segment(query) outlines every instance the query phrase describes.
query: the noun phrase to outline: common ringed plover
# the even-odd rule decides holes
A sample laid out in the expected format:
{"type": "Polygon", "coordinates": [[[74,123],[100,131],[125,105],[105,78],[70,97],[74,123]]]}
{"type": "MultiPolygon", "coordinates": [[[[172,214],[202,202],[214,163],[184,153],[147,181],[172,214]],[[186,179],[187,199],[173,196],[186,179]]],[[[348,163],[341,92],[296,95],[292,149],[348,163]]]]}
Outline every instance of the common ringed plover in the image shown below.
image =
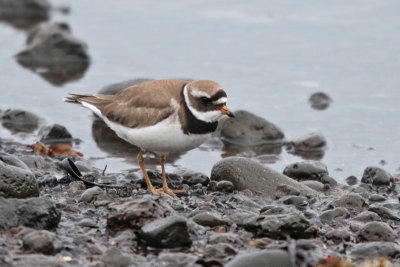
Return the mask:
{"type": "Polygon", "coordinates": [[[212,133],[216,130],[219,119],[225,115],[233,117],[232,113],[226,107],[227,96],[222,86],[216,82],[209,80],[188,81],[176,79],[148,81],[127,88],[114,95],[96,94],[71,94],[63,101],[77,104],[87,108],[103,119],[108,126],[121,138],[141,149],[137,156],[137,160],[147,184],[148,189],[154,194],[160,194],[164,192],[176,198],[175,192],[168,187],[164,165],[168,153],[184,152],[197,147],[210,138],[212,133]],[[146,151],[159,155],[162,171],[163,189],[155,189],[150,181],[143,163],[142,153],[146,151]]]}

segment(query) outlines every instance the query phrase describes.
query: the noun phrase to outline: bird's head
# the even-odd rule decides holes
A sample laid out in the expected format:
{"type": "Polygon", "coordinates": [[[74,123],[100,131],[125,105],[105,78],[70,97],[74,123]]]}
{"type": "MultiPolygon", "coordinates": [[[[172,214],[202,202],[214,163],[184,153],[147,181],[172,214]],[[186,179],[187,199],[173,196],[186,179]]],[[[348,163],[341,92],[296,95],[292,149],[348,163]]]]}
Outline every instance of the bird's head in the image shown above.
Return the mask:
{"type": "Polygon", "coordinates": [[[213,81],[207,80],[197,80],[199,81],[194,81],[187,84],[184,89],[184,93],[185,101],[189,109],[197,119],[207,122],[214,122],[219,120],[222,116],[226,115],[230,117],[234,117],[233,113],[229,111],[226,105],[227,99],[227,95],[221,85],[213,81]]]}

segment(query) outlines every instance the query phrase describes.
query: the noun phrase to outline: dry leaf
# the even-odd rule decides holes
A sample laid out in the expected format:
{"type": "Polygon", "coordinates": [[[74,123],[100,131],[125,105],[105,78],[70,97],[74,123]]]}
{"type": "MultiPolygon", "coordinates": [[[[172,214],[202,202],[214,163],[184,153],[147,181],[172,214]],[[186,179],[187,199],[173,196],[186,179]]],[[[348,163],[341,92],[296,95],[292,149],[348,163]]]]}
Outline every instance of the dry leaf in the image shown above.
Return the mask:
{"type": "Polygon", "coordinates": [[[34,152],[34,153],[38,155],[54,157],[57,156],[64,156],[77,155],[81,157],[83,156],[83,154],[77,151],[71,149],[71,145],[67,144],[57,144],[50,147],[47,146],[40,142],[36,142],[36,143],[27,147],[31,148],[34,152]]]}

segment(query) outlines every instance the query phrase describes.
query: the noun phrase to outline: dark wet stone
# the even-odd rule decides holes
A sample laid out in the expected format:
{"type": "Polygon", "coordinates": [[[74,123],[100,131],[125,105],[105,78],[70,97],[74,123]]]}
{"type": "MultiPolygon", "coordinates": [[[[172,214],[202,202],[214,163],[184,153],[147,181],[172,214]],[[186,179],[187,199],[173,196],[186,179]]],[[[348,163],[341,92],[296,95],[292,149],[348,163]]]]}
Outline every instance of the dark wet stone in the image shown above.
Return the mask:
{"type": "Polygon", "coordinates": [[[210,180],[210,178],[206,175],[202,173],[187,173],[183,175],[182,174],[183,181],[182,183],[192,186],[198,184],[202,184],[200,185],[206,186],[209,184],[210,180]]]}
{"type": "Polygon", "coordinates": [[[311,188],[316,191],[321,192],[326,191],[329,187],[329,185],[327,189],[327,185],[324,184],[320,182],[312,180],[304,180],[306,181],[302,181],[301,183],[311,188]]]}
{"type": "Polygon", "coordinates": [[[382,202],[387,200],[388,199],[384,196],[377,194],[373,194],[369,196],[368,199],[369,201],[374,202],[382,202]]]}
{"type": "Polygon", "coordinates": [[[114,95],[115,94],[126,88],[139,84],[143,82],[150,81],[154,80],[155,79],[141,78],[136,78],[138,79],[133,79],[122,82],[111,84],[106,86],[99,90],[99,93],[102,94],[114,95]]]}
{"type": "Polygon", "coordinates": [[[226,193],[232,193],[234,190],[234,186],[232,182],[223,180],[218,182],[217,183],[215,189],[217,191],[223,192],[226,193]]]}
{"type": "Polygon", "coordinates": [[[1,114],[2,125],[3,127],[8,129],[13,132],[25,132],[30,133],[37,129],[40,119],[38,116],[28,111],[23,110],[19,109],[8,109],[1,114]]]}
{"type": "Polygon", "coordinates": [[[364,211],[362,212],[353,218],[354,220],[362,222],[379,221],[381,221],[381,218],[377,213],[369,211],[364,211]]]}
{"type": "MultiPolygon", "coordinates": [[[[27,254],[25,255],[14,255],[9,261],[10,265],[8,266],[17,267],[25,267],[29,266],[44,267],[65,267],[66,265],[65,263],[55,256],[49,256],[38,254],[27,254]]],[[[6,267],[8,267],[7,264],[6,267]]]]}
{"type": "Polygon", "coordinates": [[[224,225],[226,224],[227,220],[223,219],[221,215],[217,213],[213,212],[202,212],[192,217],[193,221],[200,225],[205,226],[213,227],[217,226],[224,225]]]}
{"type": "Polygon", "coordinates": [[[290,255],[286,251],[282,250],[269,249],[269,250],[248,253],[236,256],[236,257],[225,265],[227,267],[244,267],[248,266],[255,267],[265,267],[267,262],[269,266],[290,267],[294,267],[293,263],[292,263],[290,255]]]}
{"type": "Polygon", "coordinates": [[[336,244],[342,243],[342,242],[346,241],[350,241],[351,237],[350,232],[344,229],[339,229],[341,230],[332,230],[326,233],[325,236],[327,239],[331,240],[336,244]]]}
{"type": "Polygon", "coordinates": [[[19,29],[30,29],[35,25],[41,22],[48,20],[51,7],[47,0],[0,0],[0,21],[4,21],[19,29]]]}
{"type": "MultiPolygon", "coordinates": [[[[167,173],[167,182],[169,187],[173,189],[179,189],[183,181],[183,180],[182,176],[175,174],[171,173],[167,173]]],[[[147,173],[154,187],[162,187],[163,185],[162,179],[162,175],[160,172],[153,170],[147,170],[147,173]]],[[[141,184],[143,188],[147,188],[146,181],[145,183],[144,177],[141,183],[141,184]]]]}
{"type": "Polygon", "coordinates": [[[350,176],[345,179],[345,180],[348,185],[354,185],[358,183],[358,178],[354,176],[350,176]]]}
{"type": "Polygon", "coordinates": [[[85,190],[82,194],[79,200],[79,202],[84,202],[89,203],[93,201],[97,196],[105,194],[104,193],[104,191],[99,187],[96,186],[85,190]]]}
{"type": "Polygon", "coordinates": [[[396,234],[388,224],[381,222],[368,222],[360,231],[357,237],[358,241],[384,241],[393,242],[396,240],[397,236],[396,234]]]}
{"type": "Polygon", "coordinates": [[[309,203],[308,202],[307,198],[303,196],[285,196],[287,197],[282,197],[279,201],[287,205],[292,205],[296,207],[298,209],[302,210],[306,209],[309,203]]]}
{"type": "Polygon", "coordinates": [[[37,181],[33,174],[26,165],[26,164],[13,155],[2,153],[0,153],[0,197],[6,197],[21,198],[34,197],[39,196],[39,189],[37,181]]]}
{"type": "Polygon", "coordinates": [[[41,24],[31,31],[27,39],[27,48],[16,55],[16,58],[19,64],[36,72],[48,81],[54,85],[61,85],[68,81],[75,80],[81,78],[89,65],[89,57],[87,53],[87,46],[81,41],[74,37],[68,25],[64,23],[53,22],[41,24]]]}
{"type": "Polygon", "coordinates": [[[377,214],[383,219],[385,220],[389,220],[400,221],[400,217],[392,212],[390,209],[385,207],[374,204],[369,207],[368,210],[377,214]]]}
{"type": "Polygon", "coordinates": [[[37,229],[45,229],[50,230],[56,228],[61,219],[61,212],[56,207],[53,202],[46,198],[13,199],[6,199],[0,198],[0,230],[7,230],[12,227],[21,226],[25,226],[37,229]]]}
{"type": "Polygon", "coordinates": [[[139,232],[139,237],[147,246],[161,248],[190,247],[192,243],[188,231],[187,222],[185,218],[181,216],[170,216],[170,217],[159,219],[149,223],[143,226],[139,232]]]}
{"type": "Polygon", "coordinates": [[[235,118],[230,118],[222,122],[221,129],[221,139],[225,142],[237,145],[244,146],[248,147],[274,143],[281,143],[284,137],[283,133],[278,127],[264,119],[253,114],[249,112],[240,110],[235,112],[235,118]]]}
{"type": "Polygon", "coordinates": [[[328,175],[328,170],[326,165],[318,161],[302,161],[304,162],[299,162],[293,163],[284,168],[283,174],[294,179],[299,181],[308,180],[314,180],[322,182],[321,181],[322,177],[326,175],[328,175]]]}
{"type": "Polygon", "coordinates": [[[148,222],[165,216],[168,211],[155,200],[158,198],[151,196],[145,196],[138,198],[121,203],[113,203],[108,206],[109,210],[107,216],[107,228],[114,231],[120,231],[126,229],[139,229],[148,222]]]}
{"type": "Polygon", "coordinates": [[[317,228],[308,221],[303,215],[295,213],[287,213],[289,214],[267,215],[262,215],[253,217],[247,220],[243,225],[246,230],[253,233],[256,237],[269,237],[275,239],[285,239],[289,236],[296,239],[301,238],[311,238],[316,236],[317,232],[317,228]]]}
{"type": "Polygon", "coordinates": [[[232,245],[225,243],[220,243],[216,244],[210,244],[206,245],[205,249],[205,253],[208,257],[219,258],[224,258],[235,255],[238,253],[237,249],[232,246],[232,245]]]}
{"type": "Polygon", "coordinates": [[[309,102],[312,108],[316,110],[323,110],[327,109],[332,101],[331,97],[325,93],[323,92],[316,92],[311,95],[309,99],[309,102]]]}
{"type": "Polygon", "coordinates": [[[345,194],[343,195],[338,199],[330,203],[330,206],[335,208],[338,207],[343,207],[347,209],[350,213],[357,214],[367,209],[368,208],[368,204],[366,203],[365,199],[358,194],[352,193],[348,193],[350,194],[345,194]]]}
{"type": "Polygon", "coordinates": [[[38,231],[33,231],[27,234],[23,238],[23,247],[27,250],[33,251],[37,253],[42,253],[48,255],[53,255],[62,249],[62,244],[58,239],[55,233],[50,232],[45,230],[40,230],[38,231]]]}
{"type": "Polygon", "coordinates": [[[105,266],[125,267],[134,265],[135,261],[134,260],[131,256],[124,254],[122,254],[120,250],[116,247],[115,246],[111,246],[106,252],[104,256],[103,256],[101,260],[107,265],[105,266]]]}
{"type": "Polygon", "coordinates": [[[325,211],[321,213],[319,217],[322,223],[329,224],[335,224],[340,221],[341,221],[350,217],[350,212],[345,208],[341,207],[325,211]]]}
{"type": "Polygon", "coordinates": [[[45,175],[37,178],[37,180],[39,187],[45,187],[43,186],[53,187],[57,186],[58,182],[56,177],[52,175],[45,175]]]}
{"type": "Polygon", "coordinates": [[[310,134],[298,138],[286,143],[286,148],[288,152],[300,156],[304,159],[314,160],[318,160],[322,158],[327,148],[327,142],[323,135],[318,133],[310,133],[310,134]]]}
{"type": "Polygon", "coordinates": [[[396,259],[400,258],[400,247],[398,244],[390,242],[370,242],[366,243],[360,243],[355,245],[351,250],[350,256],[364,260],[366,259],[386,257],[396,259]]]}
{"type": "Polygon", "coordinates": [[[73,140],[73,138],[69,131],[63,126],[58,124],[56,124],[49,126],[45,126],[39,130],[39,136],[41,136],[41,140],[40,141],[46,144],[61,143],[67,143],[71,144],[73,140]]]}
{"type": "Polygon", "coordinates": [[[370,183],[374,185],[389,185],[394,182],[393,181],[393,176],[389,173],[382,169],[378,167],[367,167],[364,171],[363,176],[361,180],[361,182],[366,183],[370,183]]]}
{"type": "Polygon", "coordinates": [[[271,169],[257,162],[247,158],[235,157],[229,157],[218,162],[213,166],[211,174],[211,180],[219,181],[226,180],[231,181],[235,189],[243,191],[241,190],[249,189],[252,193],[267,196],[275,196],[279,194],[277,187],[284,185],[288,185],[297,188],[302,195],[309,195],[316,194],[316,192],[310,188],[297,182],[294,180],[271,169]]]}

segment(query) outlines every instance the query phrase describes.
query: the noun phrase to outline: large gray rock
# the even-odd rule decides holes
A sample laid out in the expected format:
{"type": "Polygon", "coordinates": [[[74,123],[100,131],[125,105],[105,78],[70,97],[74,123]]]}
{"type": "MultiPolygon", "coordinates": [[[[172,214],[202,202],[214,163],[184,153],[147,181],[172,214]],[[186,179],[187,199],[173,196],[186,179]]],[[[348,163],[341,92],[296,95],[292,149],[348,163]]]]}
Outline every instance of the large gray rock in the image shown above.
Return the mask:
{"type": "Polygon", "coordinates": [[[230,118],[222,122],[221,128],[221,139],[226,142],[229,143],[242,146],[257,146],[261,145],[281,143],[283,141],[284,135],[282,131],[278,127],[264,119],[246,111],[241,110],[235,112],[235,118],[230,118]]]}
{"type": "Polygon", "coordinates": [[[39,188],[35,177],[26,165],[26,164],[13,155],[2,153],[0,153],[0,197],[7,197],[20,198],[35,197],[39,196],[39,188]]]}
{"type": "Polygon", "coordinates": [[[38,127],[40,119],[38,116],[28,111],[23,110],[19,109],[6,109],[1,115],[2,125],[6,128],[13,132],[25,132],[29,133],[32,132],[38,127]]]}
{"type": "Polygon", "coordinates": [[[21,226],[25,226],[37,229],[46,229],[48,230],[56,228],[60,221],[61,216],[61,212],[56,208],[55,204],[46,198],[16,199],[8,199],[0,198],[0,230],[7,230],[12,227],[21,226]]]}
{"type": "Polygon", "coordinates": [[[378,167],[367,167],[364,171],[361,181],[361,182],[366,183],[370,183],[376,185],[390,185],[393,181],[393,176],[389,173],[382,169],[378,167]]]}
{"type": "Polygon", "coordinates": [[[269,237],[275,239],[285,239],[289,236],[296,239],[303,238],[311,238],[316,236],[317,232],[317,228],[308,221],[302,214],[298,213],[289,213],[287,214],[265,215],[256,216],[247,220],[243,225],[246,230],[253,233],[258,237],[269,237]]]}
{"type": "Polygon", "coordinates": [[[236,256],[236,257],[225,265],[227,267],[286,267],[292,267],[294,266],[291,259],[289,253],[283,250],[277,250],[267,250],[249,253],[244,254],[236,256]]]}
{"type": "Polygon", "coordinates": [[[68,25],[64,23],[45,23],[38,26],[31,31],[27,39],[27,48],[17,54],[16,59],[21,65],[34,71],[46,69],[37,73],[54,85],[61,85],[67,81],[74,80],[81,78],[83,74],[89,66],[89,58],[86,44],[74,37],[68,25]]]}
{"type": "Polygon", "coordinates": [[[180,216],[170,216],[170,217],[159,219],[147,224],[143,226],[139,232],[139,236],[141,239],[147,246],[161,248],[166,248],[187,247],[191,246],[192,242],[189,235],[188,230],[187,222],[185,218],[180,216]]]}
{"type": "Polygon", "coordinates": [[[235,157],[229,157],[218,162],[213,166],[211,174],[211,180],[217,180],[215,181],[226,180],[231,181],[236,189],[239,190],[249,189],[256,194],[267,196],[280,196],[286,194],[277,189],[283,185],[291,186],[298,189],[302,195],[316,195],[317,192],[308,187],[257,162],[247,158],[235,157]]]}

